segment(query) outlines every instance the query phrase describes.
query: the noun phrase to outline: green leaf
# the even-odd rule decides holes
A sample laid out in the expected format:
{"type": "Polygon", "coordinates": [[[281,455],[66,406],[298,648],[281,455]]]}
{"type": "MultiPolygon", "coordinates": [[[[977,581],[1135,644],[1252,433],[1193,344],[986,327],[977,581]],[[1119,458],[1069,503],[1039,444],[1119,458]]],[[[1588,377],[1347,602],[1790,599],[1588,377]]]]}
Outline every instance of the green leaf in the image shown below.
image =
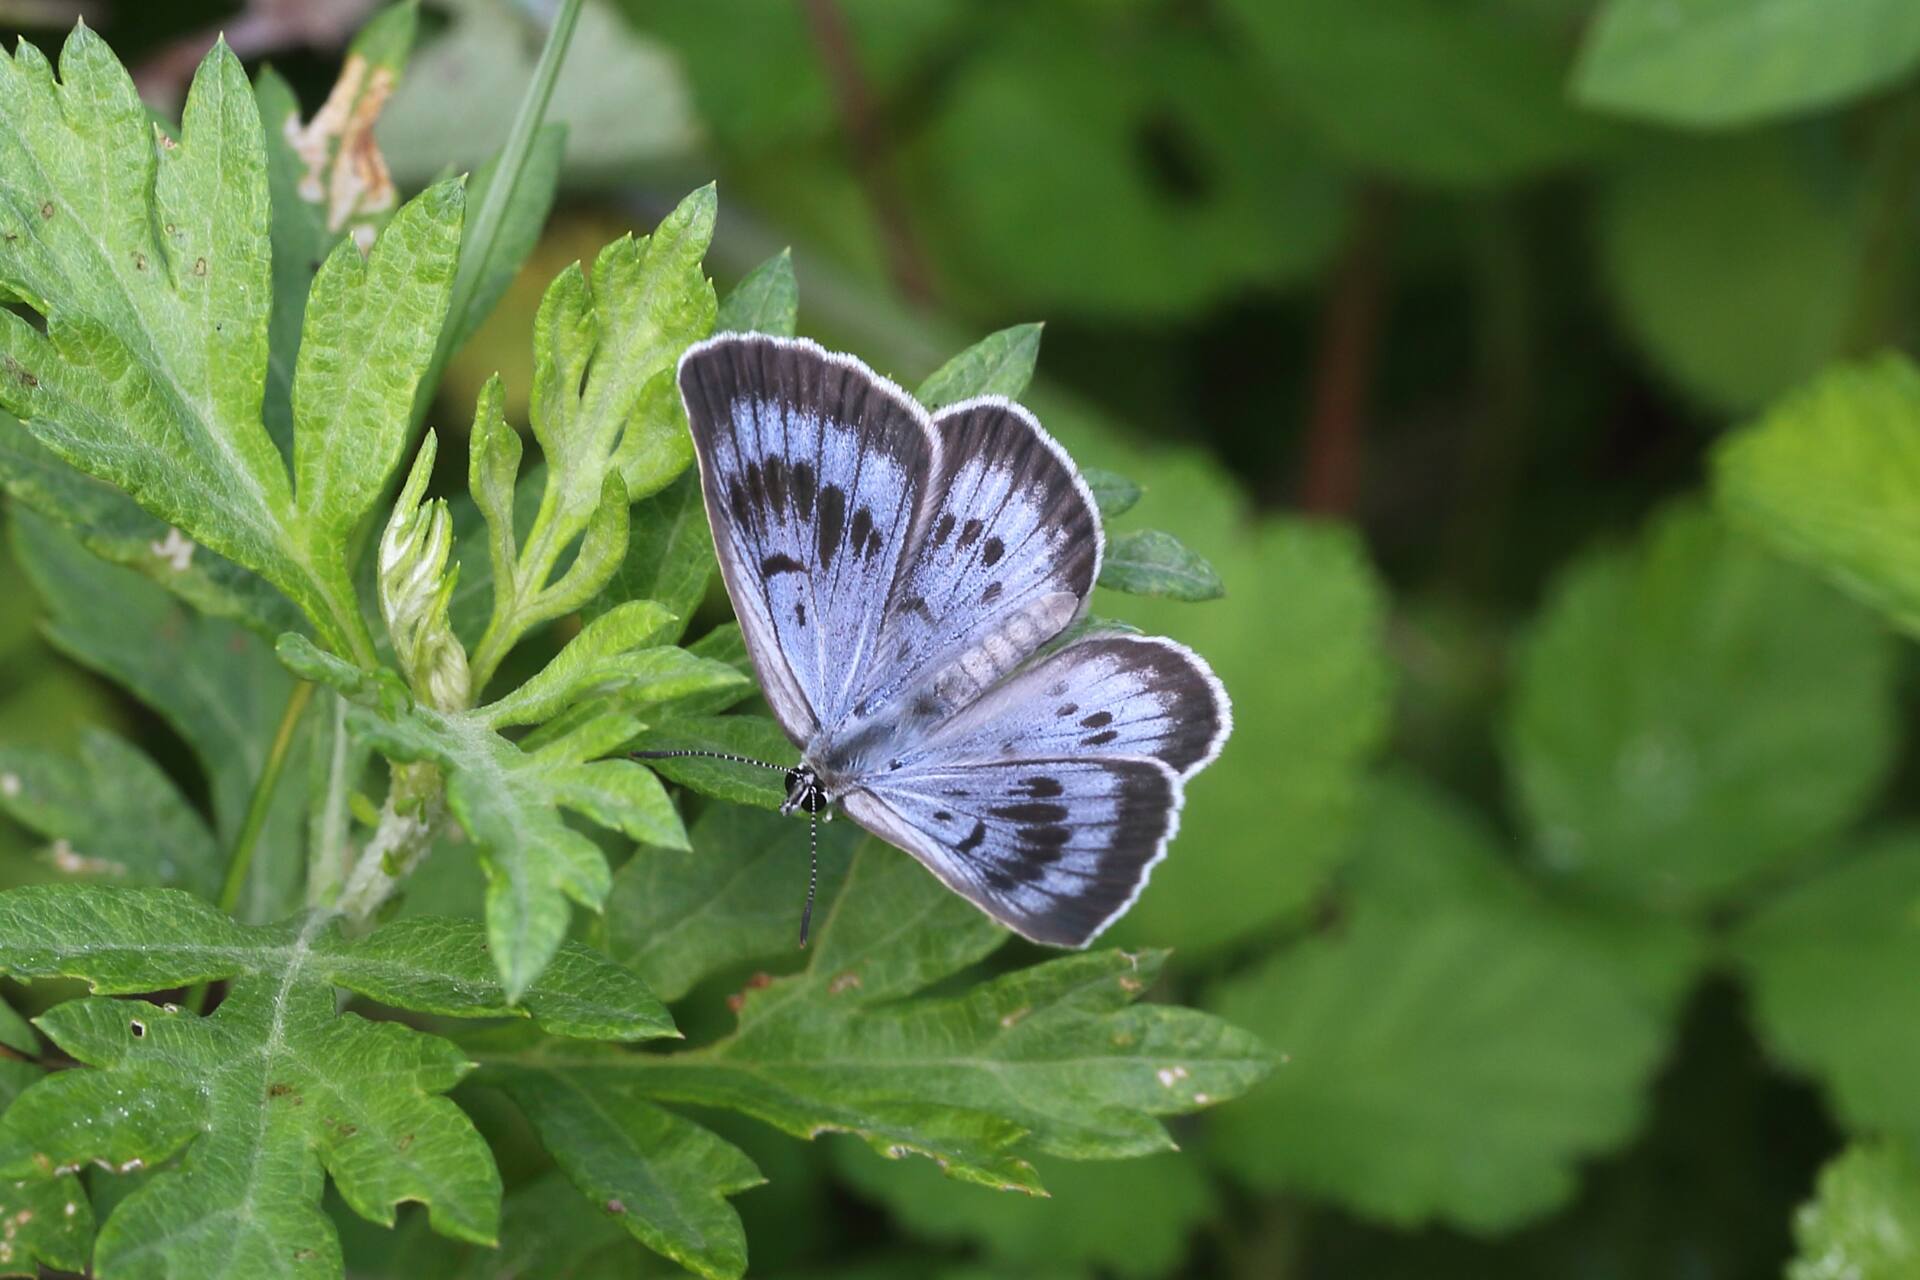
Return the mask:
{"type": "MultiPolygon", "coordinates": [[[[1344,178],[1273,91],[1271,72],[1222,31],[1106,10],[1099,14],[1050,6],[1019,6],[973,37],[985,48],[944,71],[943,89],[921,150],[933,172],[922,208],[951,244],[942,284],[970,294],[991,311],[1153,319],[1225,301],[1254,282],[1282,286],[1308,279],[1340,243],[1344,178]]],[[[813,190],[825,184],[810,171],[791,185],[813,190]]],[[[857,199],[847,212],[871,216],[857,199]]]]}
{"type": "Polygon", "coordinates": [[[40,1045],[28,1022],[4,1000],[0,998],[0,1044],[28,1057],[37,1057],[40,1051],[40,1045]]]}
{"type": "Polygon", "coordinates": [[[738,1217],[726,1198],[766,1181],[747,1156],[706,1129],[647,1101],[635,1082],[601,1075],[494,1067],[485,1079],[506,1091],[520,1107],[562,1169],[589,1201],[616,1217],[642,1244],[710,1280],[730,1280],[746,1273],[747,1242],[738,1217]]]}
{"type": "Polygon", "coordinates": [[[295,91],[271,66],[261,68],[254,90],[264,131],[271,220],[273,301],[269,325],[269,358],[264,415],[269,432],[284,449],[293,439],[292,382],[307,302],[316,273],[343,237],[351,237],[364,248],[392,216],[400,200],[372,133],[383,105],[403,74],[417,28],[417,3],[399,3],[385,7],[355,36],[327,102],[311,121],[303,121],[295,91]]]}
{"type": "MultiPolygon", "coordinates": [[[[779,765],[783,768],[796,761],[798,752],[775,722],[760,716],[685,715],[669,718],[649,727],[633,744],[634,749],[677,751],[715,751],[779,765]]],[[[701,794],[733,803],[777,810],[785,799],[783,772],[718,760],[695,757],[648,761],[648,765],[662,775],[701,794]]]]}
{"type": "Polygon", "coordinates": [[[1147,1280],[1180,1273],[1193,1231],[1218,1212],[1217,1199],[1198,1160],[1178,1152],[1124,1161],[1076,1162],[1042,1159],[1035,1162],[1046,1183],[1049,1198],[1011,1196],[955,1184],[925,1162],[890,1163],[852,1144],[834,1144],[836,1170],[864,1197],[883,1205],[900,1225],[920,1239],[943,1243],[979,1242],[1015,1275],[1033,1275],[1045,1268],[1093,1268],[1127,1280],[1147,1280]]]}
{"type": "Polygon", "coordinates": [[[1838,141],[1810,129],[1729,140],[1678,142],[1651,148],[1618,169],[1598,205],[1599,242],[1606,286],[1626,328],[1661,370],[1713,409],[1750,412],[1811,375],[1838,351],[1857,299],[1865,217],[1862,186],[1846,172],[1836,176],[1821,154],[1838,141]]]}
{"type": "Polygon", "coordinates": [[[1758,1023],[1773,1053],[1791,1067],[1817,1078],[1841,1122],[1862,1132],[1887,1132],[1920,1140],[1920,1104],[1907,1084],[1920,1065],[1920,999],[1904,979],[1908,965],[1920,959],[1920,939],[1913,926],[1913,905],[1920,892],[1920,837],[1910,829],[1877,840],[1801,886],[1768,903],[1743,926],[1733,940],[1733,952],[1750,983],[1758,1023]]]}
{"type": "Polygon", "coordinates": [[[460,241],[464,193],[459,181],[448,179],[403,206],[365,256],[351,238],[340,241],[313,281],[292,390],[295,425],[294,470],[297,506],[309,558],[338,557],[344,575],[350,536],[371,511],[399,460],[408,435],[412,405],[444,319],[460,241]]]}
{"type": "Polygon", "coordinates": [[[1092,492],[1096,506],[1103,519],[1110,519],[1125,513],[1136,505],[1142,495],[1141,487],[1127,477],[1103,468],[1082,468],[1082,475],[1092,492]]]}
{"type": "Polygon", "coordinates": [[[1532,826],[1538,854],[1548,868],[1656,903],[1692,906],[1726,899],[1827,841],[1860,814],[1884,775],[1893,749],[1891,643],[1874,619],[1808,576],[1736,538],[1704,511],[1682,507],[1654,520],[1639,548],[1595,554],[1567,571],[1521,652],[1518,690],[1508,729],[1508,752],[1521,806],[1532,826]]]}
{"type": "Polygon", "coordinates": [[[1257,1093],[1209,1120],[1214,1149],[1227,1166],[1261,1190],[1293,1189],[1333,1200],[1350,1210],[1402,1226],[1437,1220],[1478,1232],[1507,1230],[1556,1206],[1573,1194],[1578,1161],[1624,1141],[1638,1117],[1641,1091],[1663,1050],[1673,1005],[1698,951],[1669,933],[1634,939],[1634,949],[1653,948],[1662,981],[1650,983],[1570,911],[1541,898],[1507,867],[1484,830],[1435,794],[1401,783],[1373,793],[1352,891],[1337,924],[1220,986],[1208,1005],[1273,1045],[1285,1063],[1257,1093]]]}
{"type": "Polygon", "coordinates": [[[722,690],[750,689],[748,681],[730,665],[696,656],[686,650],[656,643],[677,619],[654,601],[633,601],[603,613],[590,622],[542,671],[506,697],[481,709],[478,714],[492,727],[547,722],[570,704],[592,697],[596,707],[630,709],[722,690]]]}
{"type": "Polygon", "coordinates": [[[714,228],[715,196],[711,185],[689,195],[649,238],[617,240],[601,251],[590,280],[577,264],[559,273],[540,305],[535,334],[536,370],[529,418],[547,462],[540,506],[523,541],[515,535],[504,500],[518,459],[518,444],[501,416],[499,388],[490,384],[477,414],[473,490],[492,531],[494,608],[473,660],[476,686],[483,688],[505,655],[529,627],[578,608],[600,591],[619,567],[627,542],[628,501],[654,495],[691,463],[691,445],[671,375],[680,352],[712,328],[717,303],[700,265],[714,228]],[[579,550],[561,580],[548,582],[563,553],[578,540],[579,550]],[[503,556],[515,552],[510,573],[503,556]]]}
{"type": "Polygon", "coordinates": [[[47,318],[44,334],[17,313],[0,315],[0,403],[61,459],[126,491],[156,516],[275,584],[305,611],[334,648],[370,659],[370,643],[344,568],[334,557],[319,560],[302,532],[284,462],[261,422],[271,300],[267,174],[259,113],[239,62],[221,42],[195,75],[178,141],[155,131],[125,72],[100,40],[83,25],[66,43],[57,84],[43,56],[26,44],[0,62],[0,173],[13,212],[0,239],[0,287],[47,318]]]}
{"type": "Polygon", "coordinates": [[[715,332],[760,332],[791,338],[797,331],[798,288],[790,249],[784,249],[748,273],[720,304],[714,327],[715,332]]]}
{"type": "Polygon", "coordinates": [[[1853,1143],[1821,1169],[1815,1199],[1802,1206],[1793,1219],[1797,1256],[1786,1268],[1786,1280],[1906,1280],[1920,1270],[1920,1168],[1908,1143],[1881,1140],[1853,1143]]]}
{"type": "Polygon", "coordinates": [[[40,749],[0,746],[0,812],[55,842],[51,854],[56,869],[70,875],[137,885],[178,885],[210,898],[218,892],[224,860],[203,820],[151,758],[112,733],[90,728],[83,730],[78,753],[72,756],[40,749]]]}
{"type": "MultiPolygon", "coordinates": [[[[58,649],[129,690],[158,713],[187,742],[208,778],[216,838],[224,850],[237,837],[293,684],[256,636],[228,623],[197,616],[144,577],[92,557],[61,530],[25,509],[14,509],[10,526],[12,548],[48,609],[47,636],[58,649]]],[[[241,914],[252,920],[281,915],[296,901],[302,797],[290,786],[277,797],[260,841],[268,854],[255,865],[241,914]]],[[[178,851],[156,850],[148,856],[174,858],[184,868],[191,846],[178,851]]]]}
{"type": "Polygon", "coordinates": [[[481,714],[443,712],[423,704],[408,706],[404,697],[292,635],[280,644],[281,659],[304,678],[324,683],[356,702],[347,715],[349,731],[394,761],[430,761],[445,770],[447,803],[478,848],[488,879],[486,920],[493,958],[512,1000],[528,990],[560,947],[569,923],[568,899],[597,911],[610,888],[610,874],[600,847],[561,818],[562,806],[639,841],[684,849],[687,835],[656,776],[630,760],[594,759],[637,735],[641,722],[619,711],[598,716],[532,753],[496,734],[481,714]]]}
{"type": "MultiPolygon", "coordinates": [[[[72,1171],[55,1174],[38,1170],[20,1179],[0,1178],[0,1222],[6,1225],[0,1237],[0,1276],[37,1276],[42,1274],[38,1263],[58,1271],[85,1272],[94,1234],[94,1213],[79,1179],[72,1171]]],[[[28,1087],[43,1077],[39,1067],[0,1057],[0,1111],[5,1111],[28,1087]]]]}
{"type": "Polygon", "coordinates": [[[706,597],[716,565],[714,546],[696,473],[690,470],[649,500],[636,505],[631,513],[625,557],[599,595],[588,601],[583,610],[590,617],[625,601],[652,600],[668,609],[675,617],[662,633],[662,641],[678,642],[695,610],[706,597]]]}
{"type": "Polygon", "coordinates": [[[477,1051],[486,1080],[502,1068],[629,1085],[640,1097],[741,1111],[798,1137],[845,1129],[887,1155],[932,1155],[951,1176],[992,1186],[1037,1190],[1027,1153],[1090,1159],[1141,1155],[1173,1148],[1157,1116],[1188,1112],[1243,1092],[1267,1072],[1271,1060],[1254,1039],[1196,1011],[1133,1002],[1157,977],[1163,954],[1081,953],[1009,973],[947,995],[908,998],[995,950],[1007,935],[900,852],[870,839],[861,846],[841,891],[821,914],[806,971],[753,986],[739,1002],[739,1029],[713,1046],[683,1054],[578,1053],[556,1044],[477,1051]]]}
{"type": "Polygon", "coordinates": [[[511,1001],[491,971],[484,932],[478,921],[423,916],[397,921],[364,938],[349,940],[323,917],[269,926],[240,925],[197,898],[177,890],[123,890],[96,886],[42,885],[0,893],[0,915],[7,932],[0,944],[0,970],[23,978],[84,978],[95,993],[112,995],[156,991],[238,976],[282,979],[296,966],[302,979],[329,982],[397,1007],[455,1017],[531,1017],[550,1034],[593,1039],[638,1040],[676,1034],[660,1002],[632,975],[579,944],[569,943],[521,1001],[511,1001]]]}
{"type": "Polygon", "coordinates": [[[323,1168],[357,1214],[390,1225],[401,1200],[423,1201],[437,1232],[489,1244],[497,1231],[501,1183],[486,1144],[444,1094],[471,1066],[452,1043],[393,1024],[335,1015],[330,988],[304,975],[296,934],[283,978],[241,977],[212,1017],[94,997],[70,1002],[41,1017],[38,1024],[66,1054],[98,1070],[62,1072],[31,1087],[0,1122],[0,1170],[15,1175],[102,1160],[123,1171],[157,1165],[186,1150],[180,1166],[154,1174],[115,1208],[100,1232],[93,1263],[105,1275],[157,1263],[159,1274],[214,1277],[337,1276],[341,1270],[338,1241],[318,1206],[323,1168]]]}
{"type": "Polygon", "coordinates": [[[1043,326],[1037,323],[1025,323],[994,332],[947,361],[920,385],[915,396],[932,411],[981,395],[998,395],[1017,400],[1031,380],[1040,350],[1043,326]]]}
{"type": "Polygon", "coordinates": [[[466,652],[453,630],[449,614],[450,599],[457,583],[458,567],[449,572],[446,564],[453,545],[452,519],[445,499],[422,502],[437,453],[437,436],[431,430],[426,433],[407,480],[394,504],[379,544],[377,588],[382,614],[395,659],[417,696],[441,710],[460,710],[470,705],[472,693],[466,652]]]}
{"type": "MultiPolygon", "coordinates": [[[[710,805],[690,829],[690,851],[641,848],[616,874],[607,907],[606,944],[609,955],[639,975],[666,1000],[679,1000],[703,979],[742,963],[790,957],[806,888],[808,839],[804,822],[732,804],[710,805]]],[[[834,822],[821,827],[821,898],[833,900],[862,832],[850,822],[834,822]]]]}
{"type": "Polygon", "coordinates": [[[1503,0],[1377,0],[1360,7],[1341,0],[1232,0],[1227,6],[1271,69],[1270,87],[1309,121],[1321,141],[1353,167],[1418,181],[1468,185],[1509,180],[1584,156],[1605,136],[1600,127],[1564,100],[1565,45],[1555,5],[1532,5],[1527,12],[1503,0]]]}
{"type": "Polygon", "coordinates": [[[1121,945],[1176,944],[1188,950],[1217,949],[1261,936],[1276,922],[1303,914],[1348,851],[1363,770],[1385,736],[1391,689],[1384,647],[1385,595],[1352,531],[1302,522],[1245,523],[1245,515],[1213,470],[1182,459],[1161,459],[1155,467],[1155,499],[1180,514],[1217,550],[1224,577],[1285,606],[1199,609],[1159,597],[1111,597],[1112,607],[1151,634],[1171,634],[1201,652],[1234,695],[1236,730],[1221,759],[1188,784],[1179,837],[1132,911],[1113,930],[1121,945]],[[1222,884],[1260,884],[1260,893],[1222,893],[1222,884]]]}
{"type": "Polygon", "coordinates": [[[1869,362],[1834,367],[1775,406],[1762,420],[1721,443],[1714,456],[1716,498],[1731,520],[1883,612],[1910,634],[1920,634],[1920,371],[1902,356],[1888,355],[1869,362]]]}
{"type": "Polygon", "coordinates": [[[1739,126],[1837,104],[1895,82],[1920,63],[1920,13],[1898,0],[1773,0],[1759,5],[1748,0],[1606,0],[1589,28],[1573,82],[1575,97],[1585,105],[1669,123],[1698,127],[1739,126]]]}
{"type": "Polygon", "coordinates": [[[70,529],[88,550],[108,561],[136,570],[180,597],[202,613],[240,623],[268,638],[301,625],[301,614],[283,594],[255,574],[184,537],[179,530],[149,514],[124,493],[69,466],[43,447],[12,417],[0,411],[0,487],[13,500],[70,529]]]}
{"type": "MultiPolygon", "coordinates": [[[[546,124],[537,129],[516,186],[504,209],[490,250],[481,256],[472,225],[464,226],[461,252],[463,263],[471,254],[478,263],[471,291],[459,313],[449,310],[449,322],[440,344],[449,355],[464,346],[490,315],[537,244],[555,200],[568,133],[565,124],[546,124]]],[[[496,156],[475,170],[469,182],[468,206],[476,210],[488,202],[502,157],[496,156]]]]}
{"type": "Polygon", "coordinates": [[[104,993],[156,990],[231,977],[229,994],[212,1017],[94,997],[58,1006],[38,1023],[64,1053],[99,1070],[63,1072],[38,1085],[0,1121],[0,1172],[10,1176],[99,1159],[119,1169],[156,1166],[185,1148],[185,1162],[148,1179],[113,1212],[101,1236],[94,1264],[105,1274],[156,1250],[166,1274],[217,1276],[339,1274],[338,1245],[318,1206],[323,1166],[356,1213],[389,1225],[400,1200],[424,1201],[436,1231],[489,1244],[497,1227],[499,1180],[485,1143],[443,1094],[471,1067],[454,1045],[396,1024],[335,1015],[334,985],[425,1012],[476,1018],[528,1013],[550,1033],[638,1039],[672,1033],[665,1011],[637,981],[584,948],[569,945],[516,1009],[492,975],[484,932],[476,921],[420,919],[399,922],[360,941],[349,941],[321,914],[264,929],[241,925],[179,891],[40,886],[0,893],[0,969],[18,977],[79,977],[104,993]]]}
{"type": "Polygon", "coordinates": [[[1117,535],[1108,542],[1101,566],[1100,586],[1130,594],[1162,596],[1185,601],[1215,600],[1226,594],[1224,585],[1211,564],[1172,535],[1158,530],[1136,530],[1117,535]]]}

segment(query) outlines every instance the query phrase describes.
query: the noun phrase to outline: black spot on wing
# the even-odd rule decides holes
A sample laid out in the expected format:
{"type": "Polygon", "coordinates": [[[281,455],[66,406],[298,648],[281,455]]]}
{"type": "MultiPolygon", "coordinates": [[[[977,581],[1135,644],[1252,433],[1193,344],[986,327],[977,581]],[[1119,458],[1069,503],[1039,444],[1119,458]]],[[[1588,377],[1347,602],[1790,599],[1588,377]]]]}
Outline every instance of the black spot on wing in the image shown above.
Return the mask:
{"type": "Polygon", "coordinates": [[[944,545],[951,536],[956,522],[954,516],[950,514],[944,514],[937,523],[934,532],[933,543],[936,547],[944,545]]]}
{"type": "Polygon", "coordinates": [[[751,500],[741,478],[735,477],[728,481],[728,503],[735,525],[743,530],[750,527],[751,511],[751,500]]]}
{"type": "Polygon", "coordinates": [[[1117,739],[1118,731],[1109,729],[1091,735],[1083,740],[1083,745],[1092,747],[1105,745],[1117,739]]]}
{"type": "Polygon", "coordinates": [[[982,593],[981,599],[983,604],[990,604],[1001,596],[1003,592],[1003,584],[997,581],[989,584],[982,593]]]}
{"type": "Polygon", "coordinates": [[[972,829],[968,836],[957,842],[955,846],[956,850],[962,853],[969,853],[978,848],[985,838],[986,830],[984,822],[976,820],[972,829]]]}
{"type": "Polygon", "coordinates": [[[793,465],[789,487],[793,509],[802,521],[810,521],[813,513],[816,483],[814,469],[810,463],[802,461],[793,465]]]}
{"type": "Polygon", "coordinates": [[[830,568],[833,556],[839,551],[843,534],[846,497],[841,488],[835,485],[827,485],[820,489],[818,496],[819,516],[816,532],[816,544],[822,570],[830,568]]]}
{"type": "Polygon", "coordinates": [[[968,547],[978,540],[984,528],[983,521],[977,518],[969,518],[962,527],[958,541],[958,545],[963,548],[968,547]]]}
{"type": "Polygon", "coordinates": [[[770,521],[783,518],[787,504],[788,476],[786,464],[779,457],[769,457],[764,460],[764,479],[766,508],[770,521]]]}
{"type": "Polygon", "coordinates": [[[760,566],[762,576],[770,578],[782,574],[804,572],[805,566],[799,561],[784,553],[776,553],[763,557],[760,566]]]}
{"type": "Polygon", "coordinates": [[[983,547],[982,554],[982,561],[984,565],[990,567],[998,563],[1004,554],[1005,548],[1004,542],[999,537],[989,537],[983,547]]]}
{"type": "Polygon", "coordinates": [[[1022,779],[1021,784],[1025,789],[1025,794],[1037,798],[1046,798],[1057,797],[1063,793],[1063,786],[1057,778],[1043,775],[1037,775],[1022,779]]]}
{"type": "Polygon", "coordinates": [[[936,821],[943,822],[947,822],[952,820],[953,816],[951,812],[943,809],[944,810],[937,810],[933,813],[933,817],[936,821]]]}
{"type": "Polygon", "coordinates": [[[868,540],[873,528],[873,518],[869,509],[862,505],[857,511],[851,523],[849,544],[854,554],[859,554],[866,551],[868,540]]]}
{"type": "Polygon", "coordinates": [[[1078,704],[1069,702],[1058,707],[1056,711],[1056,716],[1061,717],[1067,717],[1076,713],[1079,709],[1078,704]]]}
{"type": "Polygon", "coordinates": [[[794,617],[797,626],[804,627],[807,625],[807,615],[804,602],[796,600],[794,610],[794,617]]]}
{"type": "Polygon", "coordinates": [[[995,807],[989,811],[992,816],[1009,819],[1016,822],[1029,824],[1058,823],[1067,818],[1069,811],[1064,805],[1035,801],[995,807]]]}
{"type": "Polygon", "coordinates": [[[917,614],[925,621],[931,623],[933,619],[933,614],[926,600],[918,594],[913,594],[901,600],[895,612],[907,614],[917,614]]]}
{"type": "Polygon", "coordinates": [[[1080,722],[1083,727],[1094,729],[1102,728],[1111,723],[1114,718],[1111,712],[1105,711],[1100,711],[1086,717],[1080,722]]]}

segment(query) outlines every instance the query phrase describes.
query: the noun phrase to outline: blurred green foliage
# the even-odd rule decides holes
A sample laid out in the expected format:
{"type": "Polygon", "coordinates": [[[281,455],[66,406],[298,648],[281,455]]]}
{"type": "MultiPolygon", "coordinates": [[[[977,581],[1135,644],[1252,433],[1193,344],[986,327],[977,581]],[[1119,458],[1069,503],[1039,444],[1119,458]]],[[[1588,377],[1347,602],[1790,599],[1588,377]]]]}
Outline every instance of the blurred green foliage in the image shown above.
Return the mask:
{"type": "MultiPolygon", "coordinates": [[[[1233,691],[1238,727],[1223,759],[1193,783],[1175,851],[1115,935],[1126,947],[1175,947],[1162,990],[1257,1032],[1284,1063],[1252,1096],[1174,1127],[1183,1151],[1127,1162],[1034,1161],[1051,1200],[994,1193],[840,1138],[791,1145],[721,1117],[669,1133],[648,1102],[616,1108],[636,1148],[723,1150],[757,1274],[796,1276],[1672,1277],[1890,1280],[1920,1274],[1920,837],[1914,836],[1911,643],[1920,616],[1920,377],[1909,360],[1920,288],[1920,19],[1906,0],[797,0],[592,0],[536,157],[561,175],[559,212],[427,413],[452,454],[488,375],[502,370],[506,421],[526,420],[532,316],[553,275],[717,175],[720,328],[798,329],[859,353],[936,403],[945,385],[1019,388],[1076,459],[1109,473],[1102,507],[1136,574],[1199,602],[1101,592],[1096,613],[1190,643],[1233,691]],[[1171,535],[1213,578],[1154,543],[1171,535]]],[[[162,525],[101,488],[58,489],[22,431],[0,421],[0,469],[10,497],[0,630],[0,782],[41,770],[30,805],[0,786],[0,885],[85,875],[135,883],[216,881],[289,685],[265,642],[229,618],[289,607],[270,587],[209,554],[170,575],[162,525]],[[218,651],[217,686],[177,678],[218,651]]],[[[623,864],[587,937],[653,985],[697,1042],[729,1030],[728,1003],[787,970],[799,853],[767,814],[714,804],[689,822],[689,851],[654,849],[623,864]],[[738,859],[723,886],[702,853],[738,859]]],[[[506,1187],[498,1252],[431,1235],[420,1211],[379,1233],[330,1200],[355,1275],[671,1275],[575,1183],[626,1196],[598,1170],[558,1169],[541,1141],[581,1118],[554,1105],[533,1124],[501,1100],[515,1048],[457,1096],[497,1154],[506,1187]]],[[[533,69],[540,3],[425,0],[419,46],[377,137],[407,192],[494,152],[533,69]]],[[[670,601],[703,656],[737,664],[690,485],[637,507],[610,599],[670,601]]],[[[183,2],[168,16],[119,0],[100,23],[130,65],[203,35],[231,6],[183,2]]],[[[298,901],[302,837],[295,812],[273,815],[240,917],[265,922],[298,901]]],[[[319,104],[352,30],[258,48],[278,66],[262,102],[319,104]]],[[[401,910],[476,911],[474,850],[442,842],[401,910]]],[[[718,701],[650,741],[779,747],[764,720],[718,701]]],[[[464,571],[452,624],[485,623],[485,530],[456,498],[464,571]]],[[[672,779],[750,805],[777,801],[777,786],[685,768],[672,779]]],[[[139,1179],[87,1174],[99,1218],[139,1179]]],[[[825,887],[841,887],[854,833],[832,832],[825,887]]],[[[315,733],[296,768],[319,770],[334,740],[315,733]]],[[[50,1233],[27,1246],[60,1265],[73,1246],[50,1233]]],[[[930,1000],[969,982],[933,973],[930,1000]]]]}

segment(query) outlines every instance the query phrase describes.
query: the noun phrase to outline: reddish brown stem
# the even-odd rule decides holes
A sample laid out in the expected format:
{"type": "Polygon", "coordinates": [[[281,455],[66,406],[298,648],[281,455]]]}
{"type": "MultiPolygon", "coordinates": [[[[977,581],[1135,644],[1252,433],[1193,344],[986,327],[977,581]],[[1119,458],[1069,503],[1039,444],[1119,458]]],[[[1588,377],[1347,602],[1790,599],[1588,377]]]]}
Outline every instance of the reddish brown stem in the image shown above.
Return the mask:
{"type": "Polygon", "coordinates": [[[1347,242],[1334,273],[1322,317],[1311,417],[1306,437],[1300,507],[1310,513],[1344,517],[1355,513],[1363,461],[1367,393],[1374,363],[1385,284],[1385,257],[1389,211],[1385,192],[1372,186],[1357,191],[1351,209],[1347,242]]]}
{"type": "Polygon", "coordinates": [[[881,232],[891,278],[903,296],[916,305],[928,305],[933,297],[931,272],[913,229],[905,200],[890,171],[890,153],[882,123],[860,65],[846,19],[836,0],[799,0],[814,44],[830,84],[841,124],[851,143],[856,171],[881,232]]]}

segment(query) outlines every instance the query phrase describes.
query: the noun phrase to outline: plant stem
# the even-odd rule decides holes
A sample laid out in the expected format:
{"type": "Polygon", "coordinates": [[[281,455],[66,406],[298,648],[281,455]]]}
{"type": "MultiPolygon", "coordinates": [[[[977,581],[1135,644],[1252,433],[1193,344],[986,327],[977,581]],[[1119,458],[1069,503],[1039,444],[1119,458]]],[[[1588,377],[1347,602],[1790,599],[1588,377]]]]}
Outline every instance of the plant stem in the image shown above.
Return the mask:
{"type": "Polygon", "coordinates": [[[360,855],[337,901],[338,912],[357,925],[369,921],[418,865],[430,848],[445,814],[442,778],[432,765],[396,764],[379,824],[360,855]]]}
{"type": "Polygon", "coordinates": [[[271,803],[300,719],[314,693],[314,686],[306,681],[296,684],[288,700],[229,859],[218,902],[223,913],[232,914],[237,907],[271,803]]]}
{"type": "Polygon", "coordinates": [[[1308,428],[1300,506],[1311,514],[1350,516],[1358,500],[1368,382],[1372,373],[1385,277],[1385,258],[1388,212],[1386,192],[1371,186],[1358,189],[1352,201],[1347,244],[1336,270],[1323,316],[1311,421],[1308,428]]]}
{"type": "Polygon", "coordinates": [[[561,0],[533,75],[501,151],[495,173],[480,204],[468,210],[462,246],[439,343],[420,385],[413,414],[416,427],[423,419],[458,334],[466,330],[465,315],[495,253],[508,208],[516,192],[535,137],[544,120],[584,0],[561,0]]]}

